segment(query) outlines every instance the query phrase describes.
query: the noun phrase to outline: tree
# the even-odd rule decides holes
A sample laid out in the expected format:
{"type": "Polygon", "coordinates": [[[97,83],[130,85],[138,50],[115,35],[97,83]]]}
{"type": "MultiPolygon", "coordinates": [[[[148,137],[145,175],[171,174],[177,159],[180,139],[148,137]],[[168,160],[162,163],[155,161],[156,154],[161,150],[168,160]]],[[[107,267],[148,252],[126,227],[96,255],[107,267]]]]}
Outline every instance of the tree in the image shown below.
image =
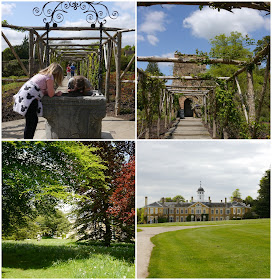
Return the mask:
{"type": "Polygon", "coordinates": [[[28,218],[33,219],[42,214],[50,215],[50,213],[55,213],[58,203],[81,198],[76,193],[79,188],[91,188],[95,187],[98,180],[104,182],[104,174],[101,170],[104,168],[98,156],[94,155],[94,148],[87,147],[78,142],[73,141],[33,142],[18,141],[14,142],[9,141],[2,143],[2,223],[3,227],[2,234],[7,236],[28,224],[28,218]]]}
{"type": "Polygon", "coordinates": [[[264,175],[261,179],[259,184],[260,188],[258,191],[259,195],[257,198],[256,203],[256,207],[255,209],[257,214],[262,218],[270,218],[270,169],[266,171],[264,175]]]}
{"type": "Polygon", "coordinates": [[[254,200],[251,196],[247,196],[244,201],[244,202],[247,206],[249,204],[252,208],[254,205],[254,200]]]}
{"type": "Polygon", "coordinates": [[[231,201],[234,201],[234,198],[238,198],[241,199],[241,194],[239,189],[237,188],[236,190],[232,192],[231,201]]]}
{"type": "Polygon", "coordinates": [[[166,197],[165,200],[165,202],[172,202],[172,198],[170,197],[166,197]]]}
{"type": "Polygon", "coordinates": [[[36,222],[39,226],[39,232],[42,233],[42,236],[46,236],[50,237],[57,236],[63,237],[62,236],[68,233],[71,226],[71,224],[64,213],[61,210],[57,209],[56,212],[49,215],[41,215],[36,218],[36,222]]]}
{"type": "MultiPolygon", "coordinates": [[[[226,36],[225,34],[221,34],[214,37],[216,38],[210,40],[211,46],[212,46],[210,50],[209,56],[212,58],[217,58],[230,59],[246,61],[252,56],[252,52],[248,48],[248,46],[252,45],[254,41],[247,36],[243,37],[241,33],[237,32],[231,32],[231,36],[226,36]]],[[[238,70],[238,66],[232,65],[227,65],[223,64],[217,65],[214,64],[210,66],[209,73],[216,76],[231,76],[238,70]]]]}
{"type": "Polygon", "coordinates": [[[163,74],[160,70],[157,62],[149,62],[145,71],[151,74],[155,75],[162,76],[163,74]]]}
{"type": "Polygon", "coordinates": [[[107,211],[110,216],[113,217],[114,223],[119,230],[119,239],[124,241],[131,242],[135,237],[135,160],[133,156],[128,163],[124,165],[117,178],[113,183],[115,186],[115,190],[109,199],[110,205],[107,211]]]}
{"type": "Polygon", "coordinates": [[[173,197],[172,201],[177,202],[185,202],[185,201],[184,197],[180,195],[175,195],[177,196],[173,197]]]}
{"type": "Polygon", "coordinates": [[[96,188],[90,188],[87,186],[78,190],[78,194],[86,199],[78,201],[78,203],[74,212],[76,220],[75,227],[78,231],[81,240],[102,240],[106,246],[110,245],[112,234],[111,225],[112,227],[112,217],[107,212],[110,205],[109,200],[116,187],[114,183],[122,169],[123,165],[128,161],[130,156],[134,155],[135,150],[135,146],[134,142],[124,141],[111,142],[109,141],[105,142],[99,141],[92,141],[90,142],[81,142],[88,147],[96,147],[95,153],[101,158],[105,166],[103,170],[104,180],[101,184],[96,185],[96,188]]]}

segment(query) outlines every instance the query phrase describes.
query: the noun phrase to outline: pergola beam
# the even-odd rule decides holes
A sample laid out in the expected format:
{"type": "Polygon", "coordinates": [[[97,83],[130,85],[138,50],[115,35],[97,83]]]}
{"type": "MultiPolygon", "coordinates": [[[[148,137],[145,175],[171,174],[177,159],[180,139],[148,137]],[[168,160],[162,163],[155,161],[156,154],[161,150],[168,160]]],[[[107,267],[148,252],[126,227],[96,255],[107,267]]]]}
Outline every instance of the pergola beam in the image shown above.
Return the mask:
{"type": "MultiPolygon", "coordinates": [[[[178,76],[149,76],[152,78],[162,79],[169,80],[180,80],[185,81],[200,80],[198,81],[205,80],[211,80],[211,78],[201,77],[184,76],[176,77],[178,76]]],[[[230,78],[228,77],[217,77],[217,79],[223,80],[227,80],[230,78]]]]}
{"type": "Polygon", "coordinates": [[[176,89],[182,88],[180,89],[185,88],[193,88],[191,89],[195,88],[199,88],[197,89],[203,88],[207,88],[211,89],[216,87],[214,86],[204,86],[206,85],[202,86],[180,86],[170,85],[166,85],[166,88],[178,88],[176,89]]]}
{"type": "MultiPolygon", "coordinates": [[[[54,40],[58,41],[59,40],[64,40],[62,41],[69,40],[98,40],[101,38],[99,37],[49,37],[49,40],[53,41],[54,40]]],[[[102,39],[107,39],[107,37],[102,37],[102,39]]]]}
{"type": "Polygon", "coordinates": [[[185,57],[187,56],[176,58],[154,57],[155,56],[145,57],[139,57],[138,55],[137,60],[137,61],[152,62],[162,62],[185,63],[194,63],[213,64],[219,64],[217,63],[225,64],[240,65],[244,65],[247,63],[244,61],[235,60],[229,59],[214,59],[199,57],[195,58],[185,57]]]}
{"type": "Polygon", "coordinates": [[[61,43],[59,44],[51,44],[48,46],[53,47],[66,47],[64,46],[71,47],[89,47],[87,46],[97,47],[100,45],[98,44],[67,44],[61,43]]]}
{"type": "MultiPolygon", "coordinates": [[[[85,30],[99,31],[101,27],[97,27],[93,28],[89,26],[85,26],[87,27],[50,27],[49,31],[87,31],[85,30]]],[[[28,31],[32,29],[34,29],[40,31],[45,31],[47,30],[46,27],[37,26],[37,27],[26,26],[22,26],[6,24],[2,24],[2,27],[7,27],[7,28],[24,30],[28,31]]],[[[105,27],[101,28],[106,31],[113,31],[111,32],[121,31],[124,29],[122,28],[105,27]]]]}

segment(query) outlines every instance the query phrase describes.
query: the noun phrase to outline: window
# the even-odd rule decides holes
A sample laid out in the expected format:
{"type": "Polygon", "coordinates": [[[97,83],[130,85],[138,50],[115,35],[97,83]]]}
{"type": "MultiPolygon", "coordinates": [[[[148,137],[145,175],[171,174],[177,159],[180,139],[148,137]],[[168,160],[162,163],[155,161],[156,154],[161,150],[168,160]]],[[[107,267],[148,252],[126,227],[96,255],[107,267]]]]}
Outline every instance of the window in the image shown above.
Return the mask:
{"type": "Polygon", "coordinates": [[[174,214],[174,209],[170,209],[170,214],[174,214]]]}
{"type": "Polygon", "coordinates": [[[237,210],[237,214],[241,214],[241,209],[239,207],[237,210]]]}
{"type": "Polygon", "coordinates": [[[216,214],[220,213],[219,212],[217,208],[216,210],[216,214]]]}
{"type": "Polygon", "coordinates": [[[216,221],[218,221],[218,217],[216,217],[216,221]]]}
{"type": "Polygon", "coordinates": [[[203,209],[203,214],[206,214],[206,209],[203,209]]]}
{"type": "Polygon", "coordinates": [[[212,214],[214,214],[214,210],[212,208],[211,213],[212,214]]]}
{"type": "Polygon", "coordinates": [[[214,218],[212,216],[211,221],[214,221],[214,218]]]}
{"type": "Polygon", "coordinates": [[[220,215],[224,214],[223,213],[223,209],[220,209],[220,215]]]}
{"type": "Polygon", "coordinates": [[[245,214],[245,208],[243,208],[242,211],[243,214],[245,214]]]}
{"type": "Polygon", "coordinates": [[[233,208],[233,214],[236,214],[236,210],[237,209],[233,208]]]}
{"type": "Polygon", "coordinates": [[[229,220],[229,216],[228,217],[227,215],[226,220],[229,220]]]}
{"type": "Polygon", "coordinates": [[[154,213],[154,209],[152,208],[150,208],[150,214],[153,214],[154,213]]]}
{"type": "Polygon", "coordinates": [[[174,217],[172,216],[169,217],[169,222],[174,222],[174,217]]]}
{"type": "Polygon", "coordinates": [[[176,222],[179,222],[179,217],[176,217],[176,222]]]}
{"type": "Polygon", "coordinates": [[[223,219],[223,217],[220,217],[221,222],[223,219]]]}
{"type": "Polygon", "coordinates": [[[194,209],[191,209],[191,214],[194,214],[194,209]]]}
{"type": "Polygon", "coordinates": [[[176,214],[179,214],[179,209],[176,209],[176,214]]]}
{"type": "Polygon", "coordinates": [[[167,209],[163,209],[163,214],[168,214],[168,209],[166,208],[167,209]]]}
{"type": "Polygon", "coordinates": [[[182,218],[181,216],[180,221],[183,222],[183,217],[182,218]]]}
{"type": "Polygon", "coordinates": [[[231,214],[230,213],[230,209],[227,209],[226,212],[227,215],[231,214]]]}
{"type": "Polygon", "coordinates": [[[158,214],[158,208],[155,208],[155,214],[158,214]]]}
{"type": "Polygon", "coordinates": [[[185,209],[185,214],[188,214],[188,209],[185,209]]]}
{"type": "Polygon", "coordinates": [[[183,214],[183,209],[181,209],[180,212],[180,214],[183,214]]]}

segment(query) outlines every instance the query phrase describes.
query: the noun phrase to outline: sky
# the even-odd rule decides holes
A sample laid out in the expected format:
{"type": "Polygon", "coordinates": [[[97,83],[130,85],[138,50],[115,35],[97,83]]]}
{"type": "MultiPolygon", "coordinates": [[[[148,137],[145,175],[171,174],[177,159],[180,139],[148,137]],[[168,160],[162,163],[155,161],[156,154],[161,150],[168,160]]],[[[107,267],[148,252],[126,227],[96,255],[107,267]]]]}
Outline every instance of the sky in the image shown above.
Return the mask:
{"type": "Polygon", "coordinates": [[[271,166],[271,146],[270,141],[266,140],[234,141],[230,140],[214,141],[149,141],[138,141],[137,146],[137,208],[143,207],[145,202],[144,197],[148,196],[148,204],[159,200],[163,197],[173,197],[177,195],[182,195],[186,200],[190,200],[192,196],[197,199],[197,190],[201,184],[205,191],[205,199],[207,202],[210,195],[212,202],[219,202],[227,197],[228,201],[235,189],[239,188],[243,199],[247,196],[251,196],[255,199],[258,195],[259,183],[264,174],[271,166]]]}
{"type": "MultiPolygon", "coordinates": [[[[21,1],[5,1],[1,3],[2,20],[6,20],[10,24],[24,26],[44,26],[43,20],[44,16],[35,16],[33,13],[33,8],[37,7],[42,8],[46,2],[40,1],[31,2],[21,1]]],[[[135,28],[135,1],[100,1],[107,6],[110,12],[118,11],[119,15],[117,19],[114,20],[107,17],[106,27],[114,27],[127,29],[128,28],[135,28]]],[[[64,17],[63,22],[58,24],[58,26],[91,26],[86,20],[86,14],[84,14],[82,10],[73,10],[70,8],[67,14],[63,13],[64,17]]],[[[26,33],[18,32],[7,28],[3,28],[3,31],[12,44],[13,45],[21,44],[26,33]]],[[[63,32],[53,31],[49,33],[52,36],[73,36],[82,37],[90,35],[90,31],[71,32],[67,31],[63,32]]],[[[122,40],[122,46],[129,45],[135,45],[135,32],[123,33],[122,40]]],[[[2,37],[2,50],[8,46],[2,37]]],[[[91,36],[99,36],[98,32],[91,31],[91,36]]],[[[56,4],[52,2],[53,6],[53,9],[56,4]]],[[[81,43],[85,43],[87,42],[82,40],[81,43]]],[[[39,33],[45,33],[40,31],[39,33]]]]}
{"type": "MultiPolygon", "coordinates": [[[[256,41],[270,34],[270,16],[265,16],[266,12],[261,12],[256,10],[244,8],[240,9],[234,9],[233,13],[223,10],[219,12],[208,7],[204,7],[200,12],[198,6],[170,5],[155,5],[148,7],[137,7],[137,52],[138,56],[149,56],[174,57],[174,52],[177,51],[188,54],[195,54],[196,49],[205,52],[209,52],[210,48],[209,40],[217,35],[222,34],[230,35],[230,31],[237,31],[252,38],[256,41]]],[[[159,63],[160,70],[166,75],[172,75],[172,66],[168,63],[159,63]]],[[[145,69],[148,63],[146,62],[140,62],[137,67],[145,69]]]]}

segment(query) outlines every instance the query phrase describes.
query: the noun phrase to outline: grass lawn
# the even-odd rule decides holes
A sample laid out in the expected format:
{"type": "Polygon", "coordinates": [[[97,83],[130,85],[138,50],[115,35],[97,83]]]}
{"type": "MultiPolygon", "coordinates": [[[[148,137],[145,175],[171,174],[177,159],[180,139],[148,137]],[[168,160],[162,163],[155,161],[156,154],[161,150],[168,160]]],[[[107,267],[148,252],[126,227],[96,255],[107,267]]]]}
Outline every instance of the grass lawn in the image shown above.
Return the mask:
{"type": "Polygon", "coordinates": [[[47,239],[38,242],[37,240],[17,241],[2,241],[2,252],[3,256],[2,273],[2,278],[135,278],[134,253],[134,244],[114,244],[110,247],[105,247],[98,244],[77,243],[71,240],[47,239]]]}
{"type": "Polygon", "coordinates": [[[149,278],[270,278],[270,219],[256,220],[250,224],[243,221],[236,225],[189,229],[165,233],[154,236],[151,240],[155,245],[151,256],[149,268],[149,278]]]}

